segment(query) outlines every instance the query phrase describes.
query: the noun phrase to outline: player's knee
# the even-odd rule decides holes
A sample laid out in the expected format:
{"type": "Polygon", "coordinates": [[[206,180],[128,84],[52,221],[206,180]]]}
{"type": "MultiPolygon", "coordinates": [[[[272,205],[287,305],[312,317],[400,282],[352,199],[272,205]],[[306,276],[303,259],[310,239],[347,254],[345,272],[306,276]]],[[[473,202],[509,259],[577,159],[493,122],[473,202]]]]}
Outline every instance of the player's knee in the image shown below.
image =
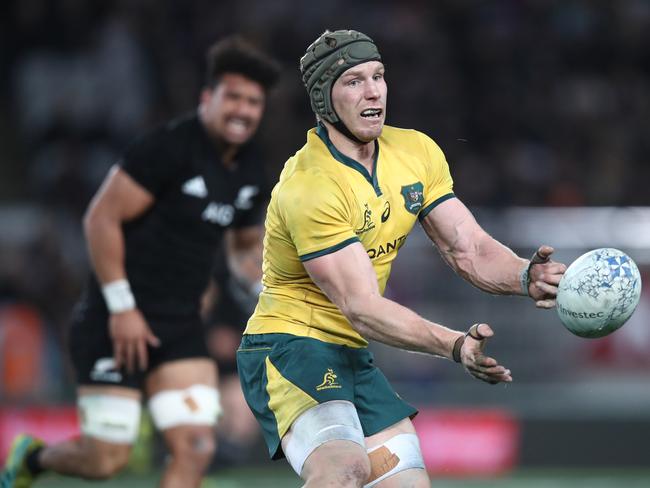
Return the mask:
{"type": "Polygon", "coordinates": [[[204,432],[190,432],[171,443],[170,448],[171,454],[175,462],[192,471],[198,472],[202,472],[208,467],[216,452],[216,442],[214,434],[211,429],[204,432]]]}
{"type": "Polygon", "coordinates": [[[216,452],[216,441],[214,432],[210,431],[209,433],[204,433],[197,435],[191,437],[191,455],[198,470],[203,471],[207,468],[214,457],[216,452]]]}
{"type": "Polygon", "coordinates": [[[340,471],[340,475],[344,483],[360,487],[364,486],[371,473],[371,465],[368,456],[359,455],[346,460],[340,471]]]}
{"type": "Polygon", "coordinates": [[[302,473],[305,478],[316,485],[326,485],[346,487],[363,487],[370,475],[371,471],[371,465],[368,457],[362,453],[348,453],[343,457],[337,458],[335,463],[319,463],[319,465],[310,467],[309,473],[302,473]]]}

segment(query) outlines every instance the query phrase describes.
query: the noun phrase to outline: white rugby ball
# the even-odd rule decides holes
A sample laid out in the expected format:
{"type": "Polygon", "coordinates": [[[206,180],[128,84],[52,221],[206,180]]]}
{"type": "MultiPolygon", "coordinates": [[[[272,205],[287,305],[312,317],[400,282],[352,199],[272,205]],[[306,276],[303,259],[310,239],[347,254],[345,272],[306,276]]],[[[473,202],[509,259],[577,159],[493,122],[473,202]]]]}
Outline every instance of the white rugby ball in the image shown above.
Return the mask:
{"type": "Polygon", "coordinates": [[[642,284],[638,268],[632,259],[621,251],[613,248],[599,248],[586,253],[578,258],[568,267],[559,284],[557,298],[557,310],[560,320],[567,329],[579,337],[596,338],[606,336],[621,327],[631,316],[639,302],[642,284]]]}

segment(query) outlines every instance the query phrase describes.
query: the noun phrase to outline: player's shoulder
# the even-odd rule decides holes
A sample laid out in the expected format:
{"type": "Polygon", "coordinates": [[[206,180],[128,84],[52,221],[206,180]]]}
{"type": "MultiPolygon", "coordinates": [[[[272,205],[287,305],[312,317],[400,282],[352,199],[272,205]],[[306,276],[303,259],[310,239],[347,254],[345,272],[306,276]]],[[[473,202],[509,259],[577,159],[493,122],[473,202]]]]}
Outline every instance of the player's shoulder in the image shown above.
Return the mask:
{"type": "Polygon", "coordinates": [[[183,143],[199,136],[201,128],[196,113],[191,113],[155,125],[138,136],[132,143],[130,147],[135,147],[139,146],[143,147],[150,146],[169,148],[183,143]]]}
{"type": "Polygon", "coordinates": [[[196,140],[202,140],[205,136],[205,130],[200,121],[196,112],[192,112],[170,120],[160,126],[156,133],[157,137],[164,138],[170,145],[196,144],[196,140]]]}
{"type": "Polygon", "coordinates": [[[299,210],[304,211],[315,208],[328,206],[333,202],[340,202],[346,200],[343,189],[335,176],[325,168],[314,166],[303,166],[295,167],[289,159],[283,171],[277,184],[273,191],[272,199],[280,212],[284,214],[299,210]]]}
{"type": "Polygon", "coordinates": [[[347,208],[349,199],[346,193],[334,176],[327,171],[317,167],[307,167],[293,170],[279,181],[272,193],[271,202],[268,213],[279,216],[284,225],[290,226],[303,221],[306,217],[315,215],[333,208],[347,208]]]}
{"type": "Polygon", "coordinates": [[[291,157],[287,161],[280,176],[279,183],[283,186],[290,188],[302,187],[315,191],[324,186],[326,188],[336,183],[337,179],[336,165],[332,163],[332,158],[325,146],[320,140],[310,135],[308,142],[291,157]]]}
{"type": "Polygon", "coordinates": [[[279,196],[295,195],[310,195],[315,198],[319,196],[328,195],[333,192],[337,192],[339,188],[339,184],[335,176],[325,168],[321,168],[317,166],[310,166],[308,167],[290,168],[286,167],[278,183],[278,192],[279,196]]]}
{"type": "Polygon", "coordinates": [[[402,128],[386,125],[383,127],[381,138],[387,141],[401,143],[428,144],[437,145],[433,139],[423,132],[413,129],[402,128]]]}
{"type": "Polygon", "coordinates": [[[441,155],[442,151],[438,144],[429,136],[423,132],[413,129],[407,129],[385,125],[379,142],[385,145],[396,148],[400,150],[408,153],[413,156],[422,155],[428,158],[441,155]]]}

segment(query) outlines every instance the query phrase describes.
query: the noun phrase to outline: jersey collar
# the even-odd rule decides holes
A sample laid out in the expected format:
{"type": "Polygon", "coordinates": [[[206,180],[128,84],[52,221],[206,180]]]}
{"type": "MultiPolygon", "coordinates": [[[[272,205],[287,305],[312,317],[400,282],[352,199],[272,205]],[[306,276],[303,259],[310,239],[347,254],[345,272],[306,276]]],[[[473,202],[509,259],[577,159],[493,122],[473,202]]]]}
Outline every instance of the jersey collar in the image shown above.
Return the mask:
{"type": "Polygon", "coordinates": [[[373,171],[371,176],[367,169],[359,162],[345,155],[338,150],[331,141],[326,127],[322,123],[318,123],[316,129],[316,133],[325,144],[334,159],[347,166],[359,172],[373,187],[377,196],[381,196],[382,192],[378,184],[377,177],[377,171],[379,151],[379,145],[377,140],[375,140],[375,150],[373,160],[373,171]]]}

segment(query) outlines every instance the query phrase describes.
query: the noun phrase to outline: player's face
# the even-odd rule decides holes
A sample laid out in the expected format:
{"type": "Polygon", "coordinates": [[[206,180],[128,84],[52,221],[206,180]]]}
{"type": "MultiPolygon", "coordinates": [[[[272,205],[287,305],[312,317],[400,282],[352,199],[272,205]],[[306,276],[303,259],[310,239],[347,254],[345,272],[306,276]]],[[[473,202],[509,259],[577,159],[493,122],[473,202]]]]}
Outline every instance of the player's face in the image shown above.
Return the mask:
{"type": "Polygon", "coordinates": [[[208,131],[228,144],[239,145],[246,143],[256,132],[263,114],[265,103],[265,91],[261,84],[240,74],[232,73],[224,73],[219,82],[213,89],[208,88],[204,89],[201,95],[200,109],[203,121],[208,131]]]}
{"type": "Polygon", "coordinates": [[[387,87],[384,77],[384,67],[382,63],[377,61],[370,61],[353,67],[344,72],[336,81],[332,88],[332,102],[335,110],[341,120],[354,136],[363,141],[369,142],[379,137],[383,127],[385,119],[387,91],[387,87]]]}

